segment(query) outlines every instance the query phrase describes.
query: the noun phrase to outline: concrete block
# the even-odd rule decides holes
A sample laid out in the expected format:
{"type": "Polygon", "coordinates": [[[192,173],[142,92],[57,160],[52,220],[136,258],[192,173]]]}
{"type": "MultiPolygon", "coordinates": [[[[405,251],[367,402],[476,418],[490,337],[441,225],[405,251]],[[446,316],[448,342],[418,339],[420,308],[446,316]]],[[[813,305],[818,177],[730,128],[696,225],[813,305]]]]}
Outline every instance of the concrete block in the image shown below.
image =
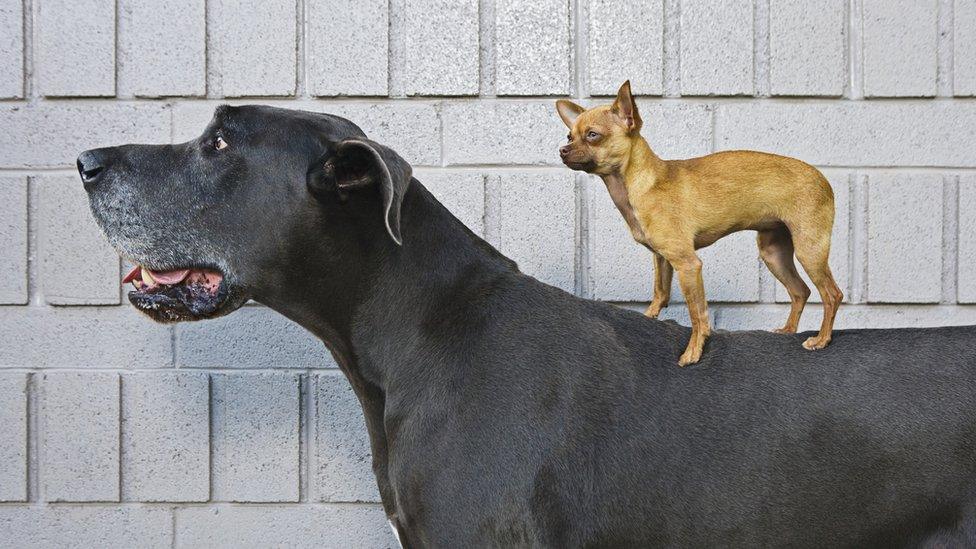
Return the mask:
{"type": "Polygon", "coordinates": [[[476,234],[480,236],[484,234],[485,177],[482,173],[463,171],[417,171],[415,176],[447,209],[476,234]]]}
{"type": "Polygon", "coordinates": [[[228,316],[205,322],[177,324],[176,329],[176,362],[179,367],[205,368],[335,368],[335,362],[323,344],[303,328],[268,308],[248,306],[228,316]]]}
{"type": "Polygon", "coordinates": [[[465,102],[444,104],[442,113],[444,132],[444,162],[448,165],[481,164],[512,164],[555,165],[559,163],[558,147],[565,141],[566,128],[556,113],[554,102],[505,102],[465,102]]]}
{"type": "Polygon", "coordinates": [[[958,256],[958,301],[962,303],[976,303],[976,176],[968,175],[961,177],[959,184],[959,195],[958,256]]]}
{"type": "Polygon", "coordinates": [[[209,7],[208,31],[210,35],[209,86],[216,94],[227,97],[270,96],[290,96],[295,94],[296,74],[296,45],[297,3],[292,0],[271,0],[257,3],[244,0],[215,0],[209,7]]]}
{"type": "Polygon", "coordinates": [[[386,521],[385,515],[380,505],[317,505],[279,507],[245,506],[194,507],[176,510],[176,536],[181,546],[214,548],[265,547],[348,549],[399,547],[386,521]]]}
{"type": "Polygon", "coordinates": [[[42,374],[42,422],[40,436],[40,473],[41,495],[43,501],[119,501],[119,375],[114,373],[58,372],[42,374]]]}
{"type": "Polygon", "coordinates": [[[4,344],[0,346],[0,367],[31,368],[158,368],[172,366],[171,339],[171,328],[151,321],[131,306],[117,307],[54,308],[48,307],[0,307],[0,330],[4,335],[4,344]]]}
{"type": "Polygon", "coordinates": [[[213,393],[213,500],[221,501],[278,502],[299,500],[299,423],[300,400],[299,375],[291,373],[262,373],[253,374],[214,375],[212,379],[213,393]]]}
{"type": "Polygon", "coordinates": [[[372,470],[371,452],[362,409],[348,381],[338,372],[317,374],[313,376],[315,420],[311,452],[312,480],[312,497],[314,501],[339,502],[380,502],[376,480],[372,470]]]}
{"type": "Polygon", "coordinates": [[[976,56],[976,2],[969,0],[955,0],[953,16],[953,40],[954,51],[953,88],[956,96],[976,96],[976,63],[972,63],[976,56]]]}
{"type": "Polygon", "coordinates": [[[170,114],[167,107],[160,103],[132,103],[47,101],[36,104],[0,104],[0,141],[0,168],[34,168],[55,167],[74,168],[78,154],[86,149],[128,143],[157,143],[168,142],[170,137],[170,114]]]}
{"type": "Polygon", "coordinates": [[[307,85],[310,93],[317,96],[361,95],[370,96],[387,95],[388,89],[389,13],[387,0],[310,0],[305,3],[306,11],[306,26],[307,85]]]}
{"type": "Polygon", "coordinates": [[[35,43],[34,52],[35,81],[39,92],[46,96],[115,96],[115,72],[116,18],[114,2],[94,0],[46,0],[37,4],[34,26],[35,43]]]}
{"type": "Polygon", "coordinates": [[[870,175],[868,182],[868,252],[867,301],[875,303],[933,303],[941,300],[942,266],[942,236],[943,182],[939,174],[902,174],[891,172],[870,175]]]}
{"type": "Polygon", "coordinates": [[[576,240],[575,214],[576,208],[575,176],[570,173],[535,173],[513,172],[490,175],[486,186],[488,198],[489,223],[487,228],[488,240],[504,254],[517,262],[521,271],[542,281],[570,292],[574,292],[576,240]]]}
{"type": "Polygon", "coordinates": [[[408,2],[405,6],[405,25],[404,30],[406,65],[404,73],[406,93],[410,95],[478,95],[479,89],[479,0],[425,0],[408,2]]]}
{"type": "Polygon", "coordinates": [[[142,549],[167,549],[172,547],[172,511],[164,508],[93,506],[44,506],[40,507],[0,507],[0,537],[6,546],[24,549],[47,549],[53,547],[64,549],[87,549],[93,547],[127,549],[135,547],[142,549]]]}
{"type": "Polygon", "coordinates": [[[863,42],[864,94],[868,97],[930,97],[936,94],[937,62],[937,24],[938,0],[863,0],[862,38],[863,42]]]}
{"type": "Polygon", "coordinates": [[[27,501],[27,458],[28,454],[27,441],[28,404],[27,393],[28,374],[20,373],[0,373],[0,502],[27,501]]]}
{"type": "Polygon", "coordinates": [[[643,122],[641,134],[659,157],[670,159],[690,158],[706,155],[712,152],[712,108],[706,105],[696,104],[685,104],[650,100],[636,102],[643,122]]]}
{"type": "Polygon", "coordinates": [[[590,94],[614,96],[624,80],[630,79],[632,92],[639,95],[660,95],[663,91],[663,74],[664,0],[640,0],[625,2],[610,0],[589,0],[588,8],[589,24],[589,64],[590,94]]]}
{"type": "Polygon", "coordinates": [[[199,96],[206,94],[206,25],[205,0],[174,0],[166,2],[155,2],[151,0],[118,0],[118,94],[152,97],[167,96],[199,96]]]}
{"type": "MultiPolygon", "coordinates": [[[[823,172],[830,182],[834,193],[835,207],[835,216],[833,229],[831,235],[831,248],[829,262],[835,281],[844,293],[844,302],[849,301],[850,292],[850,270],[849,255],[851,242],[850,229],[850,216],[851,176],[850,172],[833,170],[823,172]]],[[[821,299],[819,293],[798,261],[794,260],[798,272],[811,291],[809,303],[820,303],[821,299]]],[[[777,301],[784,302],[789,302],[789,296],[784,286],[775,280],[775,296],[777,301]]],[[[761,268],[765,269],[764,264],[761,268]]]]}
{"type": "Polygon", "coordinates": [[[209,379],[206,373],[190,372],[155,372],[124,375],[122,382],[122,500],[127,501],[152,502],[170,501],[183,502],[208,500],[210,494],[209,393],[209,379]]]}
{"type": "Polygon", "coordinates": [[[571,58],[569,25],[570,21],[569,4],[568,0],[539,0],[532,2],[517,0],[497,0],[495,8],[496,25],[495,34],[496,91],[498,95],[568,95],[571,91],[571,58]]]}
{"type": "Polygon", "coordinates": [[[976,155],[972,154],[971,144],[976,140],[976,105],[963,102],[842,102],[781,104],[756,101],[716,106],[715,132],[718,150],[737,149],[762,150],[799,158],[817,166],[945,166],[976,167],[976,155]]]}
{"type": "Polygon", "coordinates": [[[770,89],[773,95],[816,96],[839,96],[843,94],[846,78],[846,0],[777,0],[769,4],[770,89]]]}
{"type": "Polygon", "coordinates": [[[23,1],[9,1],[0,5],[0,98],[20,98],[24,96],[24,34],[23,1]]]}
{"type": "Polygon", "coordinates": [[[116,304],[120,303],[120,271],[118,255],[110,245],[90,213],[87,196],[78,178],[74,176],[44,176],[33,179],[37,187],[38,207],[37,239],[40,268],[39,283],[46,302],[57,305],[95,305],[116,304]]]}
{"type": "Polygon", "coordinates": [[[680,67],[681,91],[683,95],[750,95],[754,92],[753,69],[753,0],[683,0],[681,8],[680,25],[680,67]]]}
{"type": "Polygon", "coordinates": [[[0,177],[0,304],[26,304],[28,300],[28,281],[27,266],[28,243],[27,208],[27,178],[16,176],[0,177]]]}

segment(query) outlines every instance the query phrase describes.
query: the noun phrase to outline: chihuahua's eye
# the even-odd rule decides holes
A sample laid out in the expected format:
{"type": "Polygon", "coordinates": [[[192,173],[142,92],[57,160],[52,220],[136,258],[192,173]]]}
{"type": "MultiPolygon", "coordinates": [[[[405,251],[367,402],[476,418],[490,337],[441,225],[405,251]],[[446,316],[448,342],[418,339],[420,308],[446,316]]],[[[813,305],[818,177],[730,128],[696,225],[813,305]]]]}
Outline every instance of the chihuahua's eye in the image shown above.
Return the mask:
{"type": "Polygon", "coordinates": [[[567,141],[570,142],[572,141],[572,136],[571,134],[567,134],[567,141]]]}
{"type": "Polygon", "coordinates": [[[227,148],[228,144],[221,135],[217,135],[214,140],[213,145],[216,150],[221,150],[227,148]]]}
{"type": "Polygon", "coordinates": [[[589,131],[586,135],[587,139],[592,141],[596,140],[600,138],[600,134],[597,134],[599,133],[593,131],[589,131]]]}

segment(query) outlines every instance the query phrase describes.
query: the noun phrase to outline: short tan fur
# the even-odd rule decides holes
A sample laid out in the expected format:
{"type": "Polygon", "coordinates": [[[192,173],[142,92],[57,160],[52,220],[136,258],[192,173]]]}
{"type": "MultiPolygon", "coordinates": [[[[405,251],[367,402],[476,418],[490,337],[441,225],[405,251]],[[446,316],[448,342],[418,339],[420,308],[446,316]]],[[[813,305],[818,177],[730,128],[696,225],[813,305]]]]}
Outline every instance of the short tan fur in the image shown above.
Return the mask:
{"type": "Polygon", "coordinates": [[[828,263],[835,202],[830,184],[816,168],[793,158],[752,151],[727,151],[687,160],[663,160],[656,155],[640,134],[642,122],[627,81],[621,87],[613,104],[587,109],[566,100],[557,101],[557,112],[570,129],[569,142],[559,150],[563,161],[570,168],[601,176],[613,201],[627,223],[633,238],[653,252],[655,270],[653,298],[645,314],[654,319],[669,302],[672,275],[675,270],[690,313],[692,332],[688,346],[678,361],[681,366],[698,362],[710,330],[702,276],[702,263],[695,252],[728,234],[743,230],[756,230],[760,255],[768,268],[787,289],[792,305],[785,325],[778,332],[795,333],[810,290],[798,274],[793,260],[794,254],[822,296],[824,314],[819,333],[802,343],[809,350],[823,349],[830,341],[835,315],[843,296],[833,277],[828,263]]]}

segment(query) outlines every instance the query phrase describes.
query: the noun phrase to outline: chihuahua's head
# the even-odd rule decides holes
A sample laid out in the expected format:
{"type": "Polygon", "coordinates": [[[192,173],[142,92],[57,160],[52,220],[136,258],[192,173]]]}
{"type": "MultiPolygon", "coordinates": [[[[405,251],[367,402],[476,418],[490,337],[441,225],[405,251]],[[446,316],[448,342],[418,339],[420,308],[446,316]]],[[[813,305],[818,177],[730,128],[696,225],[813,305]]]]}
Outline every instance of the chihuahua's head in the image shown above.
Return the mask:
{"type": "Polygon", "coordinates": [[[561,158],[565,165],[572,169],[600,175],[612,174],[625,165],[630,153],[633,141],[640,138],[641,119],[631,93],[629,79],[620,87],[615,100],[611,105],[598,106],[588,110],[568,100],[559,100],[556,104],[558,114],[570,130],[568,137],[568,143],[559,149],[561,158]]]}

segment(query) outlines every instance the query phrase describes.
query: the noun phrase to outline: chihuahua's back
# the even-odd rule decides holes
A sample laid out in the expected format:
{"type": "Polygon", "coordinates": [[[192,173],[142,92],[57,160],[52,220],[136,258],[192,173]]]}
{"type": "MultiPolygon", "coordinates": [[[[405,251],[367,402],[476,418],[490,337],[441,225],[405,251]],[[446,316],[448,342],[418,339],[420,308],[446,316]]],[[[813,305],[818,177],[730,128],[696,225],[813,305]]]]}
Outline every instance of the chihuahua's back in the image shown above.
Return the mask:
{"type": "Polygon", "coordinates": [[[663,185],[672,185],[676,181],[680,183],[676,192],[689,193],[689,199],[670,202],[684,207],[680,215],[701,218],[697,224],[710,226],[714,241],[730,233],[742,230],[764,230],[774,228],[779,224],[819,233],[831,231],[834,218],[834,196],[830,183],[818,169],[800,160],[773,154],[753,151],[725,151],[693,159],[665,161],[669,164],[667,180],[657,182],[663,185]]]}

